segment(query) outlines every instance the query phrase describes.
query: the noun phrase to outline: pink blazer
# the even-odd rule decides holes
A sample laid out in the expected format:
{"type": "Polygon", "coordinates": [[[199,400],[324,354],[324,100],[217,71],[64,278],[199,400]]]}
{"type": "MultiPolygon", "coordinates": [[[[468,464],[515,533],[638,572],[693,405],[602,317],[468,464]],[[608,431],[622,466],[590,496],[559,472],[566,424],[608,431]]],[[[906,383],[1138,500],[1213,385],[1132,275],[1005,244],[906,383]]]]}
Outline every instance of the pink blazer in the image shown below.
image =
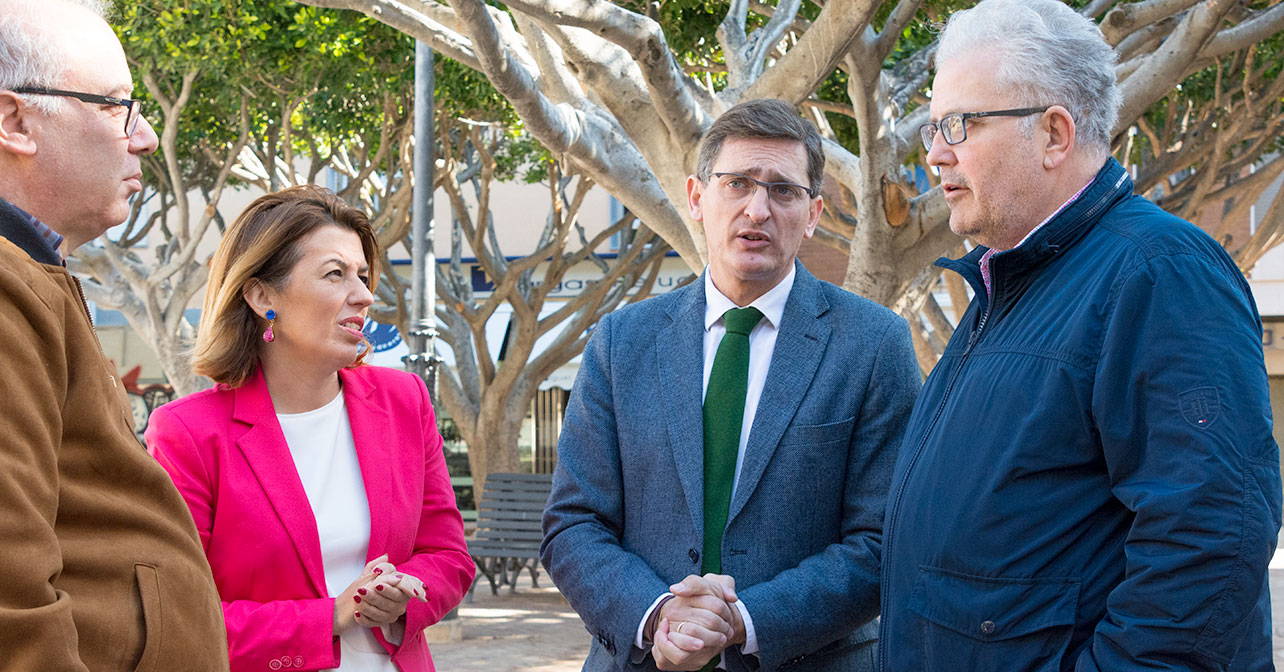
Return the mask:
{"type": "MultiPolygon", "coordinates": [[[[332,635],[334,599],[327,596],[316,522],[276,416],[262,373],[238,389],[210,389],[167,404],[153,412],[145,435],[150,452],[170,474],[192,513],[222,600],[232,671],[318,670],[340,666],[339,643],[332,635]]],[[[442,453],[442,442],[423,381],[411,374],[380,367],[367,366],[339,371],[371,515],[370,560],[386,552],[397,568],[423,579],[429,602],[410,601],[405,638],[400,647],[388,643],[376,629],[376,636],[402,672],[432,672],[434,668],[422,631],[458,604],[475,575],[442,453]]]]}

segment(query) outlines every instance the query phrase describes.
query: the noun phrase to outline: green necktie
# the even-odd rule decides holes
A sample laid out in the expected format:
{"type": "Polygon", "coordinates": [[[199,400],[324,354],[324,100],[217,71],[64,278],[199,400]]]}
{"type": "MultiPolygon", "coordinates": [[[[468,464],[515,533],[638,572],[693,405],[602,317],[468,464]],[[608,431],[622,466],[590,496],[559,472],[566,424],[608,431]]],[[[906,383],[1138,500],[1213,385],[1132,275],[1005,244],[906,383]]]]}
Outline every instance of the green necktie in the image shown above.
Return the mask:
{"type": "Polygon", "coordinates": [[[710,375],[703,405],[704,465],[704,516],[702,573],[721,573],[721,540],[728,516],[747,392],[749,356],[749,334],[763,316],[755,307],[728,310],[723,316],[726,332],[717,349],[710,375]]]}

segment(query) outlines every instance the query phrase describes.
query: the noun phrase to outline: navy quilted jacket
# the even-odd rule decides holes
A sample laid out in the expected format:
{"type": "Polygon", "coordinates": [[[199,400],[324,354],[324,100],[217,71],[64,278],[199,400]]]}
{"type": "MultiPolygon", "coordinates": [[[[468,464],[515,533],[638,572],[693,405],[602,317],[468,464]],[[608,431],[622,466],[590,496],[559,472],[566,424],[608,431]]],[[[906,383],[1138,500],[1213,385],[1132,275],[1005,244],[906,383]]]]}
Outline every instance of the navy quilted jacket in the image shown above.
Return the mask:
{"type": "Polygon", "coordinates": [[[1280,466],[1272,425],[1259,316],[1243,276],[1220,246],[1200,230],[1137,196],[1125,170],[1111,158],[1084,194],[1018,248],[992,257],[993,299],[987,301],[978,263],[986,248],[938,264],[963,275],[977,294],[917,401],[895,469],[885,522],[880,669],[894,672],[1212,670],[1273,670],[1266,566],[1275,547],[1281,514],[1280,466]]]}

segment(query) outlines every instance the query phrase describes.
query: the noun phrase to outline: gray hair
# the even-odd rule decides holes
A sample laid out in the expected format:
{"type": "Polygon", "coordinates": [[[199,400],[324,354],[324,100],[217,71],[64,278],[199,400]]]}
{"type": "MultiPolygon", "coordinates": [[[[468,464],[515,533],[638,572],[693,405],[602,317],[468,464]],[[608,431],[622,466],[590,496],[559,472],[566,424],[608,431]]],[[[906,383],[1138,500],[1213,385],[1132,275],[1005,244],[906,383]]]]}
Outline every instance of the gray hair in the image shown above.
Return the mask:
{"type": "MultiPolygon", "coordinates": [[[[1024,106],[1062,105],[1075,119],[1077,139],[1084,145],[1109,151],[1122,97],[1116,83],[1115,66],[1117,56],[1095,23],[1057,0],[983,0],[974,8],[956,12],[950,17],[940,38],[936,59],[939,64],[976,49],[984,49],[998,59],[997,78],[999,86],[1017,91],[1020,99],[1013,105],[1024,106]]],[[[1026,129],[1033,129],[1034,119],[1028,119],[1026,129]]]]}
{"type": "MultiPolygon", "coordinates": [[[[22,86],[56,86],[66,75],[66,61],[63,42],[52,38],[49,29],[41,26],[48,24],[47,13],[51,0],[0,0],[0,90],[9,90],[22,86]]],[[[64,101],[60,98],[52,96],[24,95],[25,101],[47,114],[59,111],[64,101]]],[[[86,8],[101,17],[106,17],[107,5],[101,0],[59,0],[65,3],[86,8]]]]}
{"type": "Polygon", "coordinates": [[[709,180],[713,166],[726,139],[731,138],[762,138],[796,140],[803,145],[807,158],[807,177],[813,193],[819,193],[823,180],[825,158],[819,133],[813,124],[799,116],[795,108],[782,100],[774,99],[754,99],[736,105],[719,117],[706,132],[701,142],[698,156],[697,177],[705,183],[709,180]]]}

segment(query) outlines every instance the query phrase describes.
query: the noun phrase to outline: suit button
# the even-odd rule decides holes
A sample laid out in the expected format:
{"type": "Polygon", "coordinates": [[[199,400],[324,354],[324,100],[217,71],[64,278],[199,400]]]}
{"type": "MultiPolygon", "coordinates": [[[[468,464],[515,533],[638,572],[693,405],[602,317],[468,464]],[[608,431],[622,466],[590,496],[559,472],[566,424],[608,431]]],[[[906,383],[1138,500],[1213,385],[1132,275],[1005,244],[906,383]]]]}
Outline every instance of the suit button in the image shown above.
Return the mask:
{"type": "Polygon", "coordinates": [[[273,659],[268,663],[269,668],[274,671],[281,669],[281,663],[279,659],[273,659]]]}
{"type": "Polygon", "coordinates": [[[995,631],[996,627],[994,622],[989,620],[981,622],[980,627],[981,633],[985,635],[992,635],[995,631]]]}
{"type": "Polygon", "coordinates": [[[689,556],[693,563],[698,563],[700,556],[699,552],[694,549],[689,549],[689,556]]]}
{"type": "Polygon", "coordinates": [[[283,668],[289,668],[293,667],[293,663],[292,659],[288,656],[283,656],[281,659],[281,663],[283,668]]]}
{"type": "Polygon", "coordinates": [[[294,666],[300,668],[304,665],[304,660],[302,656],[296,656],[293,660],[294,666]]]}

